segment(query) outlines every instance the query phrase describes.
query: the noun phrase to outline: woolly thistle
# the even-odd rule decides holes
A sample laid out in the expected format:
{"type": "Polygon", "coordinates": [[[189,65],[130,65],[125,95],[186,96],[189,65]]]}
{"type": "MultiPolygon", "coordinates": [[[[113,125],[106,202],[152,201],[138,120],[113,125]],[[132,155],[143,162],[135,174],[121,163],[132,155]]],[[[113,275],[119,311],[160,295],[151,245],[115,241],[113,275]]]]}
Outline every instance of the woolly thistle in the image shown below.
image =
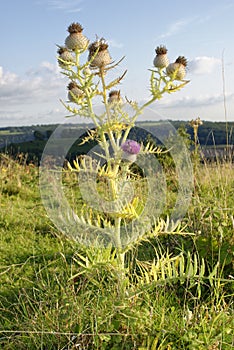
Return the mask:
{"type": "Polygon", "coordinates": [[[122,102],[122,100],[120,94],[120,90],[112,90],[111,92],[110,90],[108,101],[109,104],[121,104],[122,102]]]}
{"type": "Polygon", "coordinates": [[[201,117],[196,118],[195,120],[191,120],[190,123],[190,124],[193,128],[197,128],[202,125],[203,125],[203,123],[201,119],[200,118],[201,117]]]}
{"type": "Polygon", "coordinates": [[[85,67],[83,70],[84,71],[82,71],[85,76],[90,76],[92,73],[89,67],[85,67]]]}
{"type": "Polygon", "coordinates": [[[73,63],[75,63],[75,59],[71,52],[65,47],[60,47],[57,51],[58,55],[59,53],[58,62],[59,66],[63,68],[64,67],[66,67],[73,63]]]}
{"type": "Polygon", "coordinates": [[[168,51],[166,47],[164,46],[159,46],[155,49],[156,55],[156,56],[153,61],[154,66],[158,68],[164,68],[168,66],[169,64],[169,60],[167,56],[167,51],[168,51]]]}
{"type": "Polygon", "coordinates": [[[166,69],[167,75],[171,77],[174,77],[175,80],[182,80],[184,79],[186,74],[187,60],[184,56],[179,56],[174,63],[169,64],[166,69]]]}
{"type": "MultiPolygon", "coordinates": [[[[156,169],[150,167],[149,172],[143,169],[142,178],[140,174],[134,174],[135,169],[131,165],[138,160],[138,167],[149,159],[143,156],[162,152],[149,143],[145,144],[129,139],[131,130],[135,125],[137,119],[142,113],[144,109],[167,93],[178,91],[188,83],[188,81],[178,82],[174,81],[185,77],[187,60],[181,56],[177,58],[176,62],[170,65],[167,56],[167,50],[165,46],[159,46],[155,49],[156,55],[154,62],[155,69],[151,69],[150,86],[151,98],[141,105],[126,98],[126,106],[122,102],[120,91],[117,87],[125,75],[126,71],[120,76],[106,80],[106,75],[120,63],[122,59],[113,65],[108,48],[108,43],[102,38],[90,43],[82,33],[83,28],[77,23],[73,23],[68,27],[69,35],[64,42],[66,46],[58,51],[61,61],[72,63],[65,66],[63,73],[70,81],[67,87],[69,103],[63,103],[67,110],[75,116],[90,118],[95,126],[95,129],[88,129],[87,135],[82,142],[97,141],[99,148],[98,152],[93,152],[98,158],[94,165],[91,157],[74,161],[74,165],[79,174],[79,184],[84,205],[80,217],[76,215],[75,233],[78,241],[81,237],[81,244],[89,244],[93,239],[102,245],[110,244],[116,248],[116,260],[119,267],[119,277],[121,284],[125,265],[125,253],[132,248],[134,241],[137,245],[141,240],[153,235],[155,228],[151,229],[151,220],[154,226],[158,210],[155,205],[154,190],[158,193],[159,179],[155,177],[156,169]],[[95,98],[103,103],[104,111],[97,106],[95,98]],[[144,214],[138,219],[138,202],[144,214]],[[79,228],[85,238],[78,236],[79,228]],[[101,190],[97,197],[95,194],[97,189],[101,190]],[[71,106],[69,102],[76,103],[75,107],[71,106]],[[70,56],[74,56],[74,64],[72,61],[70,56]],[[81,55],[86,54],[83,61],[81,55]],[[146,176],[150,177],[149,184],[146,176]],[[94,179],[88,175],[95,175],[94,179]],[[152,187],[147,188],[147,184],[152,187]],[[104,194],[103,198],[99,195],[104,194]]],[[[69,169],[74,170],[70,164],[69,169]]]]}
{"type": "Polygon", "coordinates": [[[68,49],[73,50],[81,50],[85,49],[88,45],[89,41],[83,34],[82,32],[83,30],[82,26],[78,23],[72,23],[68,28],[68,32],[70,33],[65,40],[65,44],[68,49]]]}
{"type": "Polygon", "coordinates": [[[106,66],[111,63],[111,58],[108,49],[108,45],[103,38],[101,39],[96,41],[91,44],[88,49],[89,49],[89,53],[88,60],[92,62],[90,62],[90,67],[95,68],[101,68],[106,66]]]}
{"type": "Polygon", "coordinates": [[[82,98],[83,92],[75,82],[70,82],[67,87],[68,89],[68,99],[72,102],[76,102],[76,99],[79,99],[81,96],[82,98]]]}
{"type": "Polygon", "coordinates": [[[122,144],[121,148],[123,152],[123,157],[124,159],[129,161],[130,162],[135,162],[137,157],[137,155],[140,151],[141,146],[140,145],[140,144],[133,140],[131,140],[129,139],[122,144]]]}

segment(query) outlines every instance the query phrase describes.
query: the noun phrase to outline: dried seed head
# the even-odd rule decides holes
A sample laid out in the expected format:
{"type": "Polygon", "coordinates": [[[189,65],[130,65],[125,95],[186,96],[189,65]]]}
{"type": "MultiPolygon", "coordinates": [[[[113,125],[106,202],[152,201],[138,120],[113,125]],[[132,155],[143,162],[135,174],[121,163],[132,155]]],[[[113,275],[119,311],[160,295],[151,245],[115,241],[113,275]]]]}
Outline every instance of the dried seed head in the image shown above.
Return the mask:
{"type": "Polygon", "coordinates": [[[70,25],[69,26],[67,30],[70,34],[77,33],[81,33],[83,31],[83,27],[78,23],[73,23],[70,25]]]}

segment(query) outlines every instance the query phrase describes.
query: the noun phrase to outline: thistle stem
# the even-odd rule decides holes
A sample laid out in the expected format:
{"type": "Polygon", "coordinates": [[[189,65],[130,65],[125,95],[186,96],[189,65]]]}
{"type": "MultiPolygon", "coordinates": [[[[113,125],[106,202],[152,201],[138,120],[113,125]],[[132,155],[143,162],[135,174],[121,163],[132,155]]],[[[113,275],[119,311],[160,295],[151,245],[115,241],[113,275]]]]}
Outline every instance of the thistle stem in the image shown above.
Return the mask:
{"type": "MultiPolygon", "coordinates": [[[[99,70],[100,76],[101,77],[102,89],[103,100],[105,107],[105,108],[107,115],[107,120],[110,125],[111,123],[111,118],[110,109],[108,105],[107,96],[107,91],[105,82],[104,75],[105,72],[103,67],[102,66],[99,70]]],[[[112,130],[108,130],[108,134],[111,144],[112,147],[115,153],[116,153],[117,149],[117,146],[113,135],[112,130]]]]}
{"type": "Polygon", "coordinates": [[[123,251],[122,247],[121,236],[120,238],[121,228],[121,218],[116,218],[115,221],[115,233],[114,242],[116,246],[116,252],[118,265],[120,269],[120,270],[124,270],[125,254],[123,251]]]}

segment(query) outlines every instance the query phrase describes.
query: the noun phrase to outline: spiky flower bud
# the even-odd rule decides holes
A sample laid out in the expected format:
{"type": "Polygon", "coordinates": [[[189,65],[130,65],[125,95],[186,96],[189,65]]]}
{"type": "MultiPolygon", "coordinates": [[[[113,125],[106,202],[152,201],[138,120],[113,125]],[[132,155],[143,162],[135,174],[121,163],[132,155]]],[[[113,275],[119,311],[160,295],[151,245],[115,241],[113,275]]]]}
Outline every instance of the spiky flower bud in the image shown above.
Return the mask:
{"type": "Polygon", "coordinates": [[[89,67],[85,67],[83,70],[83,74],[86,76],[90,76],[92,73],[89,67]]]}
{"type": "Polygon", "coordinates": [[[65,40],[65,44],[68,49],[73,50],[81,50],[85,49],[88,45],[89,41],[83,34],[82,32],[83,30],[82,26],[78,23],[72,23],[68,28],[68,32],[70,33],[65,40]]]}
{"type": "Polygon", "coordinates": [[[59,53],[58,64],[62,67],[66,67],[72,63],[76,62],[75,61],[74,57],[70,51],[65,47],[59,47],[59,49],[57,51],[58,55],[59,53]]]}
{"type": "Polygon", "coordinates": [[[175,75],[175,79],[178,80],[182,80],[184,79],[186,74],[187,60],[184,56],[179,56],[174,63],[169,64],[167,68],[166,69],[167,75],[171,77],[175,75]]]}
{"type": "Polygon", "coordinates": [[[108,45],[103,38],[101,39],[96,41],[91,44],[88,49],[89,49],[89,52],[88,61],[91,61],[90,66],[93,68],[101,68],[106,66],[111,63],[111,58],[108,49],[108,45]]]}
{"type": "Polygon", "coordinates": [[[156,54],[156,58],[155,56],[153,63],[155,67],[160,68],[164,68],[168,66],[169,64],[169,60],[167,56],[167,51],[168,51],[166,47],[164,46],[158,46],[155,50],[156,54]]]}
{"type": "Polygon", "coordinates": [[[111,92],[110,90],[108,101],[108,103],[113,105],[114,104],[120,104],[122,103],[122,99],[120,95],[120,90],[112,90],[111,92]]]}
{"type": "Polygon", "coordinates": [[[202,125],[203,125],[203,123],[201,119],[200,118],[201,117],[196,118],[195,120],[191,120],[190,123],[190,124],[193,128],[197,128],[202,125]]]}
{"type": "Polygon", "coordinates": [[[83,93],[83,92],[75,82],[70,82],[67,87],[68,89],[68,99],[72,102],[76,102],[76,99],[82,97],[83,93]]]}

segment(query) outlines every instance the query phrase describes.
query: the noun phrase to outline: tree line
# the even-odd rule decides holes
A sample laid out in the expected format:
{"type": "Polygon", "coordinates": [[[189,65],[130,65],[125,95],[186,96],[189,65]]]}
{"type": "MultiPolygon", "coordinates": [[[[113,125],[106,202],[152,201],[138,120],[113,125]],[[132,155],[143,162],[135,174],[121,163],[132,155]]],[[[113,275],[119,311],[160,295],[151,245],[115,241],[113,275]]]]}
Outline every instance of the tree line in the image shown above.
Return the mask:
{"type": "MultiPolygon", "coordinates": [[[[26,154],[29,162],[34,162],[39,163],[45,146],[49,138],[58,125],[56,123],[51,125],[40,125],[32,126],[0,128],[0,139],[1,143],[0,152],[8,153],[14,157],[20,154],[26,154]]],[[[228,141],[228,145],[234,145],[234,140],[233,130],[234,128],[234,122],[224,123],[226,122],[212,122],[206,121],[199,127],[198,134],[199,144],[203,147],[226,146],[228,141]]],[[[152,132],[151,138],[156,144],[160,144],[160,140],[158,140],[153,136],[156,132],[157,126],[160,122],[147,121],[143,122],[138,122],[132,131],[130,137],[141,141],[148,140],[150,136],[148,130],[152,132]]],[[[194,135],[193,134],[193,129],[188,121],[176,121],[168,120],[181,134],[185,138],[191,141],[190,144],[192,145],[194,135]]],[[[67,155],[68,159],[87,153],[89,149],[93,147],[93,143],[87,143],[81,146],[79,145],[81,140],[77,140],[72,146],[67,155]]],[[[85,129],[90,128],[91,125],[79,124],[66,124],[61,133],[61,139],[74,138],[77,133],[77,128],[85,129]]]]}

